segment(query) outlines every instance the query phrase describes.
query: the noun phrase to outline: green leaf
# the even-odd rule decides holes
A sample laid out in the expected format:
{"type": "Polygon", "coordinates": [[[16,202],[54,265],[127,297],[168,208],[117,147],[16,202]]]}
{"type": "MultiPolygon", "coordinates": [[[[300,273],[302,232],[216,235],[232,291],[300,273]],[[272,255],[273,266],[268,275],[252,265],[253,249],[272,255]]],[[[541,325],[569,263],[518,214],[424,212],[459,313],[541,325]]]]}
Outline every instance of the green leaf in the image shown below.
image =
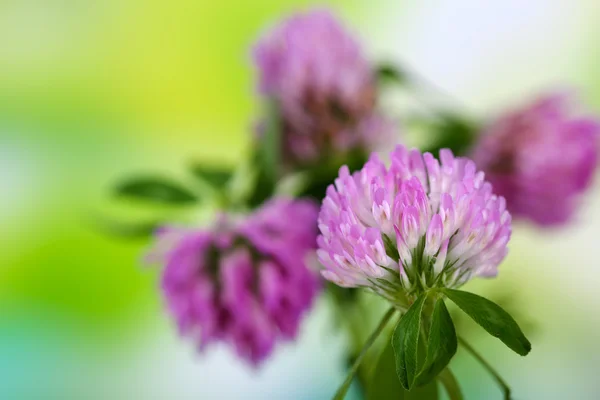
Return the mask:
{"type": "Polygon", "coordinates": [[[462,155],[466,153],[472,145],[476,138],[480,127],[475,123],[461,116],[449,113],[440,113],[440,119],[432,127],[435,138],[434,144],[424,150],[436,155],[441,148],[448,148],[452,150],[455,155],[462,155]]]}
{"type": "Polygon", "coordinates": [[[405,399],[405,391],[400,382],[396,373],[395,366],[395,359],[394,350],[392,346],[392,341],[389,339],[387,344],[379,358],[370,383],[367,389],[367,400],[380,400],[405,399]]]}
{"type": "Polygon", "coordinates": [[[305,188],[299,195],[301,197],[311,197],[320,202],[325,197],[327,188],[338,177],[340,166],[346,165],[351,173],[361,169],[368,159],[368,154],[361,150],[358,150],[335,156],[331,155],[321,162],[312,167],[305,170],[308,177],[308,183],[305,188]]]}
{"type": "Polygon", "coordinates": [[[127,239],[137,239],[150,237],[163,223],[157,220],[153,221],[137,222],[132,222],[118,221],[101,216],[92,216],[90,221],[94,228],[100,232],[109,235],[127,239]]]}
{"type": "Polygon", "coordinates": [[[450,399],[451,400],[463,400],[462,392],[458,383],[454,375],[450,369],[446,367],[438,376],[438,380],[444,387],[450,399]]]}
{"type": "Polygon", "coordinates": [[[399,382],[398,377],[395,371],[395,358],[391,340],[389,340],[378,361],[371,380],[367,389],[367,400],[437,400],[439,395],[438,391],[438,387],[435,381],[420,387],[415,387],[410,391],[405,390],[399,382]]]}
{"type": "Polygon", "coordinates": [[[418,365],[417,359],[418,355],[419,334],[420,330],[422,309],[427,296],[423,293],[413,304],[399,322],[394,331],[392,341],[396,363],[396,371],[401,384],[407,391],[412,388],[417,371],[418,365]]]}
{"type": "Polygon", "coordinates": [[[123,182],[116,187],[115,192],[116,196],[138,199],[150,202],[171,204],[176,205],[184,205],[194,203],[198,201],[197,196],[179,184],[163,178],[142,177],[123,182]]]}
{"type": "Polygon", "coordinates": [[[267,110],[267,117],[264,135],[261,139],[260,153],[262,158],[262,163],[264,171],[273,182],[276,181],[279,173],[280,161],[281,139],[282,129],[280,111],[278,105],[275,100],[269,102],[267,110]]]}
{"type": "Polygon", "coordinates": [[[257,146],[253,158],[253,163],[257,171],[257,176],[255,188],[249,200],[251,206],[258,206],[273,194],[280,173],[281,133],[281,118],[279,109],[275,99],[268,103],[266,114],[264,130],[262,136],[257,141],[257,146]]]}
{"type": "Polygon", "coordinates": [[[429,383],[423,386],[418,387],[414,387],[411,391],[406,391],[404,399],[407,400],[437,400],[439,397],[439,391],[438,386],[436,380],[434,380],[429,383]]]}
{"type": "Polygon", "coordinates": [[[480,296],[468,292],[450,289],[442,289],[442,292],[462,310],[489,333],[498,338],[505,344],[518,354],[525,356],[531,351],[531,344],[525,336],[516,322],[510,315],[495,303],[480,296]]]}
{"type": "Polygon", "coordinates": [[[208,184],[212,187],[217,189],[221,189],[229,182],[233,175],[233,171],[231,169],[221,166],[211,166],[199,164],[193,164],[191,168],[192,173],[202,181],[208,184]]]}
{"type": "Polygon", "coordinates": [[[430,329],[427,347],[427,353],[425,362],[416,380],[418,385],[426,384],[433,380],[448,364],[456,352],[458,345],[455,329],[451,318],[442,298],[438,298],[435,304],[430,329]]]}
{"type": "Polygon", "coordinates": [[[386,84],[390,83],[403,84],[406,82],[407,78],[405,73],[398,66],[387,63],[383,63],[376,67],[375,73],[377,80],[380,84],[386,84]]]}

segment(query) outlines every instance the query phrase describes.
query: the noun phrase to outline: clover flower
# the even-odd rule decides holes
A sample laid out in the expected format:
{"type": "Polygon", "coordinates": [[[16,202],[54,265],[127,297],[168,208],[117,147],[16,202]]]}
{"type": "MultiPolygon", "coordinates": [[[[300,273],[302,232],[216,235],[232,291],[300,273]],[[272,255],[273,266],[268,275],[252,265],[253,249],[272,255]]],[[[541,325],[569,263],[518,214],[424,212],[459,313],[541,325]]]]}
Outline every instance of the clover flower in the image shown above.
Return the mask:
{"type": "Polygon", "coordinates": [[[392,123],[375,111],[376,87],[372,68],[354,39],[328,11],[316,10],[305,14],[296,15],[283,22],[257,43],[254,50],[254,57],[259,73],[259,91],[264,96],[274,99],[278,105],[283,125],[282,148],[284,159],[289,165],[304,165],[313,164],[330,155],[360,150],[368,155],[372,150],[389,141],[395,128],[392,123]]]}
{"type": "Polygon", "coordinates": [[[197,230],[165,228],[159,232],[157,245],[153,254],[163,261],[162,290],[168,308],[183,335],[191,337],[201,349],[214,342],[222,341],[232,344],[241,357],[257,366],[271,353],[278,339],[292,339],[296,336],[302,318],[311,305],[320,285],[317,276],[309,267],[307,257],[315,247],[317,207],[310,201],[274,199],[267,203],[255,213],[240,221],[236,221],[231,216],[223,215],[210,230],[197,230]]]}
{"type": "Polygon", "coordinates": [[[435,287],[457,288],[475,276],[489,277],[497,275],[497,267],[507,253],[507,244],[511,231],[511,218],[505,207],[505,199],[493,194],[491,185],[484,180],[484,173],[476,171],[474,162],[464,158],[455,158],[449,150],[440,150],[440,162],[431,154],[398,146],[391,154],[391,164],[389,168],[374,154],[361,170],[351,175],[345,165],[341,169],[334,185],[329,186],[319,216],[318,258],[325,267],[322,274],[326,279],[344,287],[366,287],[395,303],[402,296],[417,293],[435,287]]]}
{"type": "Polygon", "coordinates": [[[541,98],[529,106],[501,117],[486,128],[472,153],[473,159],[486,174],[496,192],[506,198],[508,210],[516,217],[523,217],[541,225],[555,225],[568,222],[577,207],[580,196],[591,184],[598,157],[598,134],[600,126],[596,120],[584,117],[573,117],[568,107],[568,98],[563,95],[552,95],[541,98]]]}

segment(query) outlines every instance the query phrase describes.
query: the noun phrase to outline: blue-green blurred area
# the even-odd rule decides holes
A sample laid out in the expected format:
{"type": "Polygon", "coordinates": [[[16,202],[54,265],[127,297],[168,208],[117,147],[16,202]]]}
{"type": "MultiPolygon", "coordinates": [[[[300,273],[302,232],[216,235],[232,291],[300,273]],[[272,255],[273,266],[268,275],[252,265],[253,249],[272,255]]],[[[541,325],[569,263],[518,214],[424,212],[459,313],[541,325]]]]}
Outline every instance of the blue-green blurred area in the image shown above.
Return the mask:
{"type": "MultiPolygon", "coordinates": [[[[190,344],[179,340],[162,308],[157,286],[157,270],[142,268],[140,260],[147,242],[112,238],[94,229],[91,216],[100,211],[140,219],[148,216],[130,205],[116,206],[109,199],[111,183],[128,174],[159,171],[185,181],[185,163],[195,159],[234,164],[244,155],[259,105],[254,95],[250,48],[256,37],[281,16],[309,7],[310,2],[178,0],[167,2],[132,0],[83,1],[6,0],[0,3],[0,268],[0,399],[96,399],[329,398],[344,375],[344,338],[332,328],[332,316],[322,300],[305,324],[298,343],[284,345],[260,371],[250,370],[222,347],[198,356],[190,344]]],[[[378,2],[338,1],[329,4],[361,38],[371,58],[403,61],[461,101],[466,110],[485,116],[547,88],[574,86],[593,111],[600,110],[599,59],[600,9],[596,0],[510,1],[498,2],[428,0],[417,2],[382,1],[378,2]]],[[[512,297],[522,319],[530,321],[533,350],[528,358],[520,358],[474,329],[468,329],[475,345],[495,363],[513,386],[516,399],[599,399],[600,385],[595,375],[599,361],[600,307],[597,237],[600,231],[600,192],[597,187],[584,201],[578,220],[566,230],[547,232],[517,223],[510,255],[497,280],[471,284],[470,290],[512,297]]],[[[452,364],[469,399],[500,399],[500,392],[467,355],[460,353],[452,364]]]]}

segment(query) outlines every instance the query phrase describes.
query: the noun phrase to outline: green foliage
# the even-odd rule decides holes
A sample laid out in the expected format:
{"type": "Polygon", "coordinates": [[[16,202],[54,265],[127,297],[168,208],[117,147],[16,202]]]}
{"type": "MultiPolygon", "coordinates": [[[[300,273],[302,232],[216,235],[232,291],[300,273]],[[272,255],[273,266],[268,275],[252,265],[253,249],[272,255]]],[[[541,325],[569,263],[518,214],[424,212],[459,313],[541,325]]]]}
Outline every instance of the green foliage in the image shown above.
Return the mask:
{"type": "Polygon", "coordinates": [[[421,330],[428,322],[428,316],[426,312],[428,308],[428,294],[422,294],[413,304],[399,322],[394,332],[392,342],[395,354],[397,375],[404,389],[410,390],[415,386],[423,386],[435,381],[437,376],[448,364],[456,352],[457,348],[457,339],[453,323],[442,298],[436,298],[431,316],[431,322],[429,326],[429,335],[426,344],[424,334],[421,330]]]}
{"type": "Polygon", "coordinates": [[[320,202],[325,196],[327,187],[332,184],[338,176],[340,167],[345,164],[351,173],[361,169],[368,160],[368,155],[363,151],[358,150],[335,156],[330,156],[313,166],[304,170],[307,176],[308,182],[305,189],[299,195],[304,196],[311,197],[320,202]]]}
{"type": "Polygon", "coordinates": [[[374,330],[366,341],[362,349],[356,358],[346,378],[341,386],[339,387],[334,396],[334,400],[343,400],[354,378],[366,356],[368,351],[373,345],[378,337],[384,330],[390,320],[396,311],[394,307],[390,307],[374,330]]]}
{"type": "Polygon", "coordinates": [[[376,366],[370,383],[367,389],[367,400],[435,400],[439,397],[438,386],[435,380],[421,387],[415,387],[410,391],[405,390],[402,386],[395,371],[395,359],[394,350],[390,339],[387,345],[380,356],[376,366]]]}
{"type": "Polygon", "coordinates": [[[377,80],[380,85],[395,84],[399,84],[401,85],[406,83],[407,79],[405,72],[401,70],[398,66],[390,63],[382,63],[376,67],[375,74],[377,80]]]}
{"type": "Polygon", "coordinates": [[[147,238],[153,234],[158,227],[162,225],[161,221],[157,220],[138,222],[126,222],[113,220],[105,217],[95,217],[92,222],[93,226],[101,232],[114,236],[127,239],[136,239],[147,238]]]}
{"type": "Polygon", "coordinates": [[[432,123],[431,128],[432,133],[435,138],[433,145],[423,150],[437,155],[439,149],[446,148],[451,149],[455,155],[464,155],[469,150],[476,138],[479,129],[478,125],[462,116],[452,113],[439,113],[438,120],[432,123]]]}
{"type": "Polygon", "coordinates": [[[395,364],[395,358],[394,351],[391,340],[389,340],[380,357],[375,368],[371,381],[367,389],[367,400],[372,400],[405,399],[404,395],[405,391],[400,382],[396,373],[395,364]]]}
{"type": "Polygon", "coordinates": [[[438,379],[446,391],[450,399],[451,400],[463,400],[462,392],[458,383],[453,373],[449,368],[445,368],[438,376],[438,379]]]}
{"type": "Polygon", "coordinates": [[[249,200],[250,205],[255,207],[261,204],[274,193],[277,181],[279,177],[280,169],[281,133],[281,121],[280,112],[275,101],[270,101],[265,114],[264,127],[261,138],[257,141],[252,160],[252,164],[257,173],[255,188],[249,200]]]}
{"type": "Polygon", "coordinates": [[[456,352],[458,344],[455,330],[453,322],[442,298],[438,298],[435,304],[430,328],[425,362],[416,380],[419,385],[425,384],[433,380],[448,364],[456,352]]]}
{"type": "Polygon", "coordinates": [[[427,296],[423,293],[413,304],[406,313],[400,320],[393,333],[392,344],[394,350],[396,363],[396,371],[401,384],[407,390],[411,389],[418,372],[418,351],[419,337],[421,325],[421,313],[427,296]]]}
{"type": "Polygon", "coordinates": [[[442,289],[442,292],[462,310],[489,333],[499,339],[510,348],[518,354],[525,356],[531,351],[531,344],[525,336],[516,322],[510,315],[495,303],[482,297],[468,292],[450,289],[442,289]]]}
{"type": "Polygon", "coordinates": [[[187,205],[195,203],[199,200],[197,196],[186,188],[178,183],[172,181],[165,178],[149,177],[140,177],[124,181],[117,186],[114,192],[116,196],[141,200],[154,203],[160,203],[172,205],[187,205]]]}
{"type": "Polygon", "coordinates": [[[195,164],[191,166],[191,172],[198,178],[203,182],[208,184],[213,188],[218,190],[222,190],[228,183],[231,179],[233,175],[233,171],[229,168],[224,167],[220,166],[210,166],[202,164],[195,164]]]}

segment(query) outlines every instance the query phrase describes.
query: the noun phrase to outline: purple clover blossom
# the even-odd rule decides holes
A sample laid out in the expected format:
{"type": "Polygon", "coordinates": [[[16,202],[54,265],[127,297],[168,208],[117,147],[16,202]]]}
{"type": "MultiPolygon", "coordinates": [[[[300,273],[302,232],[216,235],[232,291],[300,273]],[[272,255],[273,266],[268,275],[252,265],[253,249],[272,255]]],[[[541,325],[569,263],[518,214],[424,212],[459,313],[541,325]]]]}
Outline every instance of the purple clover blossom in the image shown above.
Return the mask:
{"type": "Polygon", "coordinates": [[[159,232],[157,244],[151,256],[163,262],[162,289],[168,308],[183,335],[193,338],[200,349],[219,341],[231,343],[240,357],[256,365],[269,357],[278,339],[292,339],[296,337],[302,317],[311,306],[320,286],[317,274],[308,267],[308,258],[316,245],[316,229],[317,207],[311,201],[275,199],[244,220],[236,221],[226,215],[222,216],[211,230],[195,230],[164,228],[159,232]]]}
{"type": "MultiPolygon", "coordinates": [[[[254,50],[254,57],[259,73],[259,90],[262,95],[276,100],[282,117],[283,131],[282,149],[287,163],[291,165],[304,165],[316,163],[333,152],[337,154],[360,150],[367,154],[390,141],[395,129],[394,124],[375,111],[376,89],[373,71],[368,61],[364,56],[358,43],[328,11],[316,10],[305,14],[295,15],[283,22],[257,43],[254,50]]],[[[262,124],[257,128],[260,135],[262,124]]]]}
{"type": "Polygon", "coordinates": [[[543,226],[558,225],[568,222],[573,215],[581,194],[590,186],[598,159],[598,136],[600,125],[596,120],[584,117],[576,118],[570,113],[568,97],[564,95],[553,95],[543,97],[523,109],[509,113],[491,124],[483,133],[472,154],[473,159],[481,169],[485,171],[496,192],[503,195],[506,199],[508,208],[515,217],[523,217],[543,226]]]}
{"type": "Polygon", "coordinates": [[[321,273],[326,279],[344,287],[366,287],[397,304],[405,296],[435,287],[457,288],[475,276],[490,277],[496,275],[498,266],[507,254],[507,245],[511,232],[511,216],[505,208],[504,198],[492,194],[492,186],[484,180],[484,173],[476,171],[474,162],[464,158],[455,158],[449,150],[440,150],[441,163],[430,154],[398,146],[391,154],[391,164],[389,168],[375,155],[358,171],[351,175],[344,165],[333,185],[329,186],[319,216],[318,258],[326,268],[321,273]]]}

